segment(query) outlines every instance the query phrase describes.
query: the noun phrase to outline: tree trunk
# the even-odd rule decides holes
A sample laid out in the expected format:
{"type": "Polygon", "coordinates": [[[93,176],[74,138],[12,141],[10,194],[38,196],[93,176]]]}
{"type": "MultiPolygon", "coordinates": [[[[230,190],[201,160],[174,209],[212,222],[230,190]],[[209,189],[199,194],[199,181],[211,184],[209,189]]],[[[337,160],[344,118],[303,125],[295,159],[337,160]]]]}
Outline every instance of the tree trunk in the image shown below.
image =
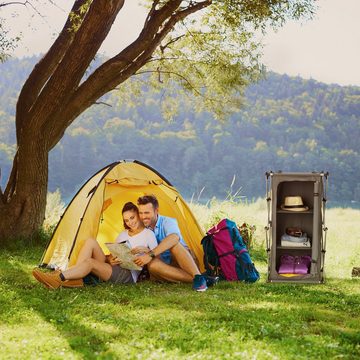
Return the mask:
{"type": "Polygon", "coordinates": [[[34,137],[26,143],[23,143],[21,148],[19,148],[14,159],[12,173],[7,188],[0,202],[0,242],[6,239],[13,239],[23,237],[29,237],[37,232],[44,221],[46,201],[48,174],[48,152],[39,140],[34,137]]]}

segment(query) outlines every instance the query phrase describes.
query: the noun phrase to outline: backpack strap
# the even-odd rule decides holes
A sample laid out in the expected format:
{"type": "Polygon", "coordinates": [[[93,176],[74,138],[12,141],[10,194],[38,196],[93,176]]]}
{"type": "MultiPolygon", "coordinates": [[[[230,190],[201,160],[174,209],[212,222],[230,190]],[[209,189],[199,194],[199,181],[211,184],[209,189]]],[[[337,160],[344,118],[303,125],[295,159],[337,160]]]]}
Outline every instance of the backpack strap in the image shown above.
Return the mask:
{"type": "Polygon", "coordinates": [[[214,271],[209,263],[208,258],[208,251],[209,247],[213,247],[213,236],[212,234],[208,234],[202,239],[201,244],[203,245],[204,255],[204,263],[205,269],[209,272],[214,273],[214,275],[218,275],[219,273],[219,258],[217,257],[215,258],[214,271]]]}
{"type": "Polygon", "coordinates": [[[209,270],[210,268],[209,264],[208,259],[207,253],[211,236],[212,235],[207,235],[202,239],[201,244],[203,245],[204,259],[204,265],[206,270],[209,270]]]}
{"type": "Polygon", "coordinates": [[[258,280],[260,276],[253,262],[247,263],[244,262],[240,255],[245,252],[248,252],[247,249],[242,249],[244,250],[237,251],[235,255],[241,264],[244,272],[245,277],[244,281],[247,282],[254,282],[258,280]]]}
{"type": "Polygon", "coordinates": [[[222,254],[218,256],[220,258],[228,255],[233,254],[237,257],[241,254],[248,251],[246,250],[248,249],[244,249],[240,250],[233,250],[222,254]]]}

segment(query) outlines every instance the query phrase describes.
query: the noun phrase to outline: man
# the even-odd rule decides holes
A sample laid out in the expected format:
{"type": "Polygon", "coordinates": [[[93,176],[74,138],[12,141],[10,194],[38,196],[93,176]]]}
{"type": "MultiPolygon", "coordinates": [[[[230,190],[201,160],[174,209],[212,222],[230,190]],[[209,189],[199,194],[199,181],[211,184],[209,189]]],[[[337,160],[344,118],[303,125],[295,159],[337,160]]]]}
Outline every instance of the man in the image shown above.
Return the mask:
{"type": "Polygon", "coordinates": [[[160,215],[159,212],[159,204],[157,198],[152,195],[146,195],[139,198],[137,202],[139,210],[139,216],[144,225],[154,231],[158,243],[157,247],[136,259],[135,263],[140,266],[147,265],[149,272],[155,279],[164,280],[172,282],[182,282],[193,283],[193,289],[197,291],[207,291],[207,283],[216,281],[216,279],[206,279],[200,272],[186,244],[181,235],[176,219],[160,215]]]}

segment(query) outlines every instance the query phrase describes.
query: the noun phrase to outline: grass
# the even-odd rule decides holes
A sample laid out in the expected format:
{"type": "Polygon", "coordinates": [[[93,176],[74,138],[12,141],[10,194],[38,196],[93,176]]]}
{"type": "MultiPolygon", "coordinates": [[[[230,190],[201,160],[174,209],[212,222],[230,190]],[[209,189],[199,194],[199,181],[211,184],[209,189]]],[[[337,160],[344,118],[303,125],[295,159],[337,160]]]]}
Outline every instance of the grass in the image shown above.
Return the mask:
{"type": "MultiPolygon", "coordinates": [[[[131,286],[116,286],[105,284],[95,287],[49,291],[38,284],[31,276],[31,269],[39,262],[44,246],[34,245],[30,248],[20,247],[16,250],[12,247],[3,249],[0,256],[0,359],[202,359],[360,359],[360,280],[350,276],[352,266],[360,266],[360,241],[356,227],[360,220],[360,210],[332,209],[327,212],[327,221],[329,229],[328,250],[325,266],[327,277],[325,284],[318,285],[266,283],[266,257],[263,227],[266,223],[266,211],[260,201],[249,205],[223,205],[220,210],[237,222],[244,221],[257,225],[256,241],[252,256],[262,276],[260,281],[251,285],[240,283],[222,283],[204,293],[194,293],[187,284],[159,284],[146,282],[131,286]]],[[[200,205],[193,205],[194,211],[203,225],[220,212],[215,203],[210,209],[206,211],[200,205]]]]}

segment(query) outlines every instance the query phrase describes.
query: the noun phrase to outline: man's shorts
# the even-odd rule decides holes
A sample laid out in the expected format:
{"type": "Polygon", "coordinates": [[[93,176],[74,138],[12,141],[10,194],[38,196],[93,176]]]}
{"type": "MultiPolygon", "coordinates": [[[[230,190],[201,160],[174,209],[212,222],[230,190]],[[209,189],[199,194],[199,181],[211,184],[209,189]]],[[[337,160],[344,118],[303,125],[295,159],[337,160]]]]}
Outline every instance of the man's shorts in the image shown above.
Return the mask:
{"type": "Polygon", "coordinates": [[[107,281],[116,284],[131,284],[135,283],[130,270],[121,268],[119,265],[114,265],[116,266],[112,266],[112,273],[110,279],[107,281]]]}

